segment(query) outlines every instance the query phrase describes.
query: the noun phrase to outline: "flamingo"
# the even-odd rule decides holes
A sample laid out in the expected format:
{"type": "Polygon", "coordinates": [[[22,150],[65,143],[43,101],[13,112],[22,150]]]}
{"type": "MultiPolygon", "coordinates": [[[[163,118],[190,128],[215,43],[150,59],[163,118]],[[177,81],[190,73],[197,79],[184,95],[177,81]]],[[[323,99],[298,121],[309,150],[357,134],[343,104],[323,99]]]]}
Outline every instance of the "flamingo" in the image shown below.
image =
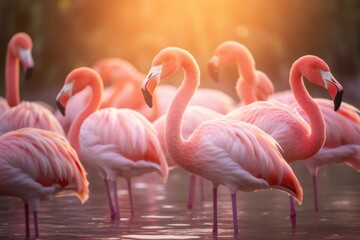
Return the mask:
{"type": "Polygon", "coordinates": [[[242,101],[238,106],[246,105],[256,101],[260,101],[267,100],[269,96],[274,93],[274,88],[272,83],[268,76],[263,71],[256,70],[255,65],[255,61],[251,53],[247,47],[235,41],[225,41],[217,47],[212,58],[210,60],[208,64],[208,69],[211,76],[217,83],[219,80],[219,68],[231,64],[236,63],[239,75],[236,86],[236,92],[238,96],[242,101]]]}
{"type": "Polygon", "coordinates": [[[31,55],[32,43],[30,36],[22,32],[14,35],[10,40],[8,46],[6,64],[6,97],[10,108],[0,115],[0,134],[13,130],[25,127],[32,127],[55,131],[64,136],[65,134],[60,124],[50,110],[38,103],[25,101],[20,102],[19,85],[19,58],[22,62],[27,76],[28,77],[34,65],[34,63],[31,55]]]}
{"type": "Polygon", "coordinates": [[[130,109],[125,109],[107,108],[99,110],[101,102],[103,90],[102,81],[98,73],[91,69],[86,67],[75,69],[69,73],[65,80],[64,86],[58,94],[56,100],[60,110],[64,113],[70,97],[90,85],[92,94],[88,103],[75,119],[70,128],[68,136],[70,142],[77,152],[81,160],[87,165],[97,170],[105,184],[111,218],[114,220],[119,220],[120,216],[117,193],[116,178],[120,176],[127,179],[130,199],[131,215],[134,215],[134,210],[132,202],[130,179],[132,177],[151,172],[156,172],[161,174],[165,183],[168,176],[168,166],[155,132],[155,130],[149,121],[139,113],[130,109]],[[108,182],[108,178],[111,183],[113,192],[114,206],[112,202],[108,182]]]}
{"type": "Polygon", "coordinates": [[[237,190],[246,191],[255,191],[259,189],[266,189],[273,188],[282,190],[295,197],[301,204],[302,198],[302,189],[300,184],[292,170],[282,157],[275,140],[258,128],[250,124],[232,120],[218,119],[204,122],[198,126],[186,141],[182,135],[182,124],[185,111],[200,82],[200,75],[197,63],[190,53],[180,48],[169,47],[162,50],[155,56],[148,74],[142,85],[144,96],[149,106],[152,105],[151,98],[160,80],[170,75],[180,68],[184,70],[185,76],[182,84],[178,90],[171,104],[167,115],[165,129],[165,144],[170,157],[180,166],[190,172],[209,180],[213,186],[213,232],[217,234],[217,187],[221,184],[226,186],[231,194],[233,214],[234,235],[238,234],[237,212],[236,205],[236,194],[237,190]]]}
{"type": "MultiPolygon", "coordinates": [[[[182,130],[182,134],[186,140],[190,136],[197,126],[206,121],[215,119],[222,118],[224,115],[211,109],[206,108],[201,106],[190,106],[185,110],[182,130]]],[[[153,126],[155,127],[159,141],[160,143],[166,159],[167,159],[168,165],[171,169],[177,166],[175,162],[171,158],[166,148],[165,141],[165,133],[166,115],[163,115],[153,122],[153,126]]],[[[187,205],[188,209],[193,209],[194,195],[195,189],[196,175],[192,174],[191,173],[189,181],[189,188],[188,201],[187,205]]],[[[203,195],[202,180],[200,180],[201,192],[201,198],[203,201],[203,195]]]]}
{"type": "MultiPolygon", "coordinates": [[[[302,77],[303,75],[311,82],[327,89],[334,101],[334,106],[335,112],[340,106],[342,98],[343,88],[332,75],[328,66],[323,60],[315,56],[310,55],[306,55],[294,62],[290,71],[290,86],[299,105],[309,117],[309,124],[303,119],[293,107],[276,101],[258,101],[237,109],[225,116],[227,119],[231,119],[248,122],[260,128],[277,140],[283,150],[282,154],[285,160],[289,163],[298,160],[309,158],[318,152],[324,144],[325,140],[325,124],[323,116],[319,106],[312,99],[305,87],[302,77]]],[[[291,195],[290,197],[290,215],[294,226],[296,215],[295,207],[291,195]]]]}
{"type": "Polygon", "coordinates": [[[33,128],[23,128],[6,133],[0,136],[0,196],[11,196],[20,198],[24,201],[25,211],[25,227],[26,237],[28,240],[30,236],[29,225],[29,207],[33,214],[35,230],[35,238],[39,238],[38,214],[39,204],[40,200],[45,200],[50,199],[55,195],[72,192],[84,203],[88,198],[89,194],[87,174],[78,158],[78,155],[65,138],[56,132],[33,128]]]}
{"type": "MultiPolygon", "coordinates": [[[[341,106],[337,112],[333,112],[331,103],[328,99],[316,98],[315,101],[319,105],[324,116],[326,127],[326,138],[324,146],[314,155],[307,159],[301,160],[301,163],[305,164],[312,177],[313,191],[313,203],[315,212],[319,211],[317,187],[317,174],[319,167],[331,164],[340,164],[345,163],[359,172],[360,172],[360,110],[353,106],[345,102],[342,102],[341,106]]],[[[300,114],[305,120],[309,121],[307,116],[301,108],[299,108],[296,102],[292,106],[296,108],[300,114]]]]}
{"type": "MultiPolygon", "coordinates": [[[[318,169],[322,165],[345,163],[359,171],[360,170],[359,161],[359,146],[360,142],[358,137],[360,132],[359,125],[359,110],[355,107],[347,103],[343,102],[341,108],[336,112],[332,110],[332,104],[330,100],[322,98],[314,98],[314,100],[319,106],[324,117],[326,128],[326,139],[323,147],[314,155],[308,159],[304,159],[300,162],[305,164],[312,176],[313,184],[314,211],[318,212],[317,182],[316,177],[318,169]]],[[[242,72],[247,71],[253,68],[252,59],[251,53],[244,48],[240,43],[230,41],[221,44],[215,52],[215,55],[210,62],[209,67],[210,72],[217,79],[220,65],[224,65],[228,62],[230,63],[232,58],[239,59],[238,65],[245,62],[246,67],[242,67],[242,72]]],[[[302,117],[309,122],[306,114],[301,108],[297,102],[291,90],[282,91],[273,93],[273,83],[265,78],[256,84],[255,89],[251,89],[250,93],[259,92],[266,98],[279,101],[288,105],[293,104],[292,107],[296,108],[302,117]]],[[[238,96],[242,99],[244,91],[238,92],[238,96]]],[[[247,97],[249,93],[244,92],[247,97]]],[[[248,76],[251,74],[245,74],[248,76]]]]}

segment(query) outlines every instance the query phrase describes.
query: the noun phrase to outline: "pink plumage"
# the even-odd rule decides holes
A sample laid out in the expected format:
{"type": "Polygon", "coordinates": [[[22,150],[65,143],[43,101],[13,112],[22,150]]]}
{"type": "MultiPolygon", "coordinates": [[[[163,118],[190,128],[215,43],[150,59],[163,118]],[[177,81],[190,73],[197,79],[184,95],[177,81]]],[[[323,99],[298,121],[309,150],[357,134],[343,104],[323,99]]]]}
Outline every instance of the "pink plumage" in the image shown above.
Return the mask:
{"type": "Polygon", "coordinates": [[[64,86],[56,98],[59,107],[62,112],[65,112],[69,98],[89,85],[92,93],[88,103],[75,119],[69,130],[69,141],[79,154],[81,160],[87,165],[97,170],[104,181],[109,202],[110,212],[112,219],[119,220],[120,217],[117,194],[116,179],[119,176],[126,178],[129,185],[129,191],[132,214],[134,215],[131,195],[130,178],[139,175],[150,172],[156,172],[163,176],[165,182],[168,176],[168,166],[153,127],[147,119],[137,112],[130,109],[125,109],[107,108],[98,110],[100,106],[102,97],[102,82],[99,75],[93,70],[85,67],[76,69],[69,73],[65,81],[64,86]],[[114,201],[112,203],[108,181],[111,180],[114,201]]]}
{"type": "Polygon", "coordinates": [[[39,201],[49,199],[54,195],[61,194],[62,191],[75,193],[83,204],[88,198],[89,192],[86,172],[81,164],[75,151],[64,137],[56,132],[33,128],[23,128],[18,130],[9,132],[0,137],[0,195],[18,197],[24,200],[26,215],[26,236],[29,237],[29,228],[28,205],[33,212],[35,228],[35,237],[39,237],[37,215],[39,201]]]}
{"type": "Polygon", "coordinates": [[[238,233],[236,202],[236,194],[237,190],[248,191],[254,191],[259,189],[280,188],[297,198],[300,203],[302,199],[302,188],[296,177],[289,166],[281,156],[276,141],[261,130],[249,124],[236,121],[222,119],[207,121],[198,126],[188,139],[184,139],[182,135],[183,116],[190,99],[195,93],[200,81],[197,63],[190,53],[178,48],[169,47],[160,51],[153,61],[151,70],[142,85],[145,98],[148,104],[151,104],[151,97],[160,80],[170,75],[180,68],[185,70],[185,78],[170,106],[166,119],[165,140],[166,147],[170,156],[177,164],[190,172],[203,177],[211,181],[213,185],[214,208],[213,225],[213,232],[217,233],[217,188],[219,184],[225,185],[231,192],[233,211],[234,234],[238,233]]]}
{"type": "Polygon", "coordinates": [[[6,65],[6,97],[10,108],[0,115],[0,134],[17,129],[25,127],[31,127],[40,128],[57,132],[64,136],[64,132],[60,124],[50,110],[42,104],[25,101],[20,102],[19,85],[19,58],[24,67],[27,76],[30,71],[35,66],[31,55],[32,43],[30,36],[24,33],[17,33],[10,39],[8,47],[6,65]]]}

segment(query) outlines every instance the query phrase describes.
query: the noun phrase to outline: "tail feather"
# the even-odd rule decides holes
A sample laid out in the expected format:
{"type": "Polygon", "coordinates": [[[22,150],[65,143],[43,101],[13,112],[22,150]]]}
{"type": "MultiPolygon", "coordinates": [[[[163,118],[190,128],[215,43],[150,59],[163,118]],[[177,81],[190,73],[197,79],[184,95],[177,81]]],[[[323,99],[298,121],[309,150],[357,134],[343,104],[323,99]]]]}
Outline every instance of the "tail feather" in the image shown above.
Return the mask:
{"type": "Polygon", "coordinates": [[[300,183],[293,172],[291,171],[285,171],[281,182],[275,185],[272,185],[272,188],[274,188],[285,191],[286,192],[294,197],[300,205],[302,204],[303,196],[303,191],[302,187],[300,183]]]}

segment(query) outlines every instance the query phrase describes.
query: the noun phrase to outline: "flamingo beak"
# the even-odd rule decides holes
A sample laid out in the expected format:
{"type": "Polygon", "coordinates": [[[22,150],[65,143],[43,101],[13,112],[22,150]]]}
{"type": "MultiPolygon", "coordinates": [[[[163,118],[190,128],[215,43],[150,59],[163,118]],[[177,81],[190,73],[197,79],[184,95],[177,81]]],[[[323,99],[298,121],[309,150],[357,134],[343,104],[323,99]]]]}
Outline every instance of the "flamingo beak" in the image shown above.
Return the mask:
{"type": "Polygon", "coordinates": [[[151,68],[148,74],[143,82],[141,87],[144,98],[147,105],[151,108],[153,104],[152,101],[152,97],[155,90],[157,86],[160,82],[160,77],[162,70],[163,65],[159,65],[151,68]]]}
{"type": "Polygon", "coordinates": [[[334,111],[336,111],[340,108],[342,100],[343,94],[343,88],[341,84],[336,80],[330,72],[320,70],[324,83],[325,88],[327,88],[330,94],[330,95],[334,102],[334,111]]]}
{"type": "Polygon", "coordinates": [[[208,64],[208,71],[211,77],[215,82],[219,82],[219,57],[217,56],[213,56],[210,60],[208,64]]]}
{"type": "Polygon", "coordinates": [[[63,116],[65,116],[66,108],[67,103],[71,96],[72,91],[73,87],[74,81],[73,81],[69,83],[66,83],[58,94],[56,98],[56,104],[59,110],[63,116]]]}
{"type": "Polygon", "coordinates": [[[34,66],[34,62],[32,57],[31,50],[30,49],[26,49],[20,48],[19,51],[19,58],[22,63],[23,67],[24,67],[25,75],[25,79],[28,80],[29,80],[33,72],[34,66]]]}

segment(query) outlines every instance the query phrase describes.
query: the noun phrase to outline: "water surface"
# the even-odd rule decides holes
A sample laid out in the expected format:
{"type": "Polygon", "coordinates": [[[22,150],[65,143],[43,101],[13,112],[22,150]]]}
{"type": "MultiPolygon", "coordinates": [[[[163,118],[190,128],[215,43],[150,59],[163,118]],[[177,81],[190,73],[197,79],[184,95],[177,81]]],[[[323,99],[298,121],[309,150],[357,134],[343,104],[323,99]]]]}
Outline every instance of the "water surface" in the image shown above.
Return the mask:
{"type": "MultiPolygon", "coordinates": [[[[226,188],[220,186],[218,192],[219,232],[217,236],[212,235],[212,204],[211,185],[205,181],[205,200],[202,204],[197,191],[195,206],[192,211],[187,210],[186,204],[188,187],[188,174],[180,169],[171,170],[168,182],[164,185],[158,175],[151,174],[133,179],[133,192],[135,211],[135,216],[131,218],[125,179],[118,178],[121,221],[113,222],[109,219],[107,202],[102,182],[95,172],[89,171],[90,191],[90,199],[83,205],[74,197],[63,197],[48,201],[41,202],[39,213],[40,231],[41,239],[181,239],[360,239],[360,174],[346,166],[333,166],[320,169],[318,181],[319,187],[319,213],[315,214],[313,210],[311,180],[310,176],[306,168],[300,164],[294,164],[294,170],[304,188],[304,200],[302,206],[296,205],[298,213],[296,231],[292,231],[289,215],[289,200],[287,194],[274,190],[263,190],[253,193],[237,193],[239,232],[237,237],[233,237],[231,201],[229,193],[226,188]]],[[[22,201],[16,198],[0,197],[0,239],[24,239],[24,229],[23,206],[22,201]]],[[[31,218],[31,233],[33,237],[33,227],[31,218]]]]}

